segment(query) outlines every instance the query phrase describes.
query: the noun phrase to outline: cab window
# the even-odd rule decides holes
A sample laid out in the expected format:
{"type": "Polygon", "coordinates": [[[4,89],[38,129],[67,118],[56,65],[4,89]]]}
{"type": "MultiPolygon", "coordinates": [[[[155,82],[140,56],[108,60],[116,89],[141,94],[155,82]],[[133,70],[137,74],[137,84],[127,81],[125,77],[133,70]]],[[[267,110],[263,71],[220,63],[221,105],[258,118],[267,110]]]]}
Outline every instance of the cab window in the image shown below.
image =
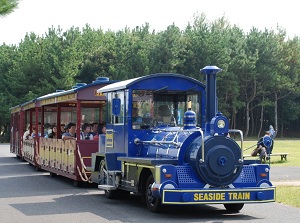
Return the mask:
{"type": "MultiPolygon", "coordinates": [[[[140,90],[134,90],[132,96],[132,115],[131,113],[132,127],[134,129],[148,129],[157,126],[165,125],[172,126],[183,126],[183,120],[184,114],[187,110],[187,102],[190,101],[192,102],[192,109],[196,114],[200,114],[199,95],[197,94],[186,94],[186,92],[173,92],[171,91],[162,93],[158,93],[154,91],[140,90]]],[[[200,122],[201,116],[199,118],[197,115],[197,124],[201,123],[200,122]]]]}

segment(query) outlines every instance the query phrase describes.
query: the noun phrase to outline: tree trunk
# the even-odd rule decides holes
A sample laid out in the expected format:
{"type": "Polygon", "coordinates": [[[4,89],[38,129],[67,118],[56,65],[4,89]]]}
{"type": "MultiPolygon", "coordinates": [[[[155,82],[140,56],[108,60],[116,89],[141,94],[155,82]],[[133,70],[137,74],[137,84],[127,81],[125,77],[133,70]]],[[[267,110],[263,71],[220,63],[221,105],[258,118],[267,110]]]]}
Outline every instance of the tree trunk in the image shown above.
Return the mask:
{"type": "Polygon", "coordinates": [[[280,136],[281,137],[283,137],[283,130],[284,126],[282,121],[281,125],[280,136]]]}
{"type": "Polygon", "coordinates": [[[247,102],[246,105],[246,125],[245,136],[244,134],[245,138],[247,138],[249,131],[249,126],[250,116],[249,115],[250,111],[249,106],[250,102],[247,102]]]}
{"type": "MultiPolygon", "coordinates": [[[[250,115],[250,104],[254,99],[257,93],[256,89],[257,85],[255,78],[253,81],[252,95],[248,98],[247,96],[246,98],[246,126],[245,135],[244,133],[245,138],[247,138],[249,133],[249,129],[250,115]]],[[[246,94],[247,95],[247,91],[246,94]]]]}
{"type": "Polygon", "coordinates": [[[273,100],[275,100],[274,103],[274,123],[275,121],[274,126],[274,130],[277,131],[278,127],[278,96],[276,91],[274,94],[275,99],[273,100]]]}
{"type": "Polygon", "coordinates": [[[235,108],[233,108],[232,116],[231,125],[231,129],[235,129],[236,123],[236,115],[235,108]]]}
{"type": "Polygon", "coordinates": [[[263,125],[264,113],[264,107],[262,104],[261,108],[260,119],[260,127],[258,132],[258,136],[256,137],[260,138],[260,136],[262,129],[263,125]]]}
{"type": "Polygon", "coordinates": [[[254,109],[251,109],[250,113],[251,115],[251,134],[249,135],[253,136],[254,135],[255,127],[254,111],[254,109]]]}

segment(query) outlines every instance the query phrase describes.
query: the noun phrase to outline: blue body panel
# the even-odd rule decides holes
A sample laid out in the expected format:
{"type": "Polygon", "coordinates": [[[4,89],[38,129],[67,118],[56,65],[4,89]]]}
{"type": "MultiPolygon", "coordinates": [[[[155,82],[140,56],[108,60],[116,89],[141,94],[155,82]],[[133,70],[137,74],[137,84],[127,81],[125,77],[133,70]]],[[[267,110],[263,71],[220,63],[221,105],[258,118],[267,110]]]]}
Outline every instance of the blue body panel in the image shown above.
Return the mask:
{"type": "Polygon", "coordinates": [[[210,204],[217,203],[224,204],[274,202],[275,198],[275,188],[269,180],[269,166],[261,164],[251,164],[244,162],[242,148],[243,136],[241,130],[231,130],[240,134],[241,144],[237,143],[234,139],[229,137],[229,120],[218,111],[216,95],[216,73],[221,70],[212,65],[205,70],[209,76],[207,85],[208,89],[200,82],[192,78],[177,74],[155,74],[124,81],[105,86],[97,91],[107,94],[110,98],[122,96],[121,112],[124,116],[115,118],[113,113],[108,115],[110,121],[107,125],[106,146],[104,153],[115,153],[108,156],[106,162],[112,168],[120,167],[119,172],[122,172],[122,179],[113,185],[100,185],[103,189],[112,188],[136,192],[146,193],[148,207],[155,209],[157,204],[151,203],[157,198],[163,204],[210,204]],[[172,117],[176,121],[172,124],[172,118],[167,125],[165,121],[157,125],[146,123],[142,125],[136,124],[137,116],[132,114],[141,108],[147,111],[147,120],[160,110],[150,104],[157,105],[166,104],[172,100],[172,117]],[[148,106],[154,109],[149,111],[140,104],[148,102],[148,106]],[[192,111],[190,104],[194,96],[194,107],[197,112],[192,111]],[[185,110],[184,116],[182,112],[178,117],[178,109],[185,110]],[[121,119],[123,124],[113,121],[121,119]],[[165,96],[165,100],[159,99],[165,96]]]}
{"type": "Polygon", "coordinates": [[[195,79],[183,75],[175,74],[153,74],[146,76],[137,78],[112,84],[99,89],[98,92],[105,93],[120,91],[129,92],[129,98],[126,98],[124,107],[126,108],[124,116],[125,121],[123,125],[119,124],[107,123],[107,130],[112,132],[113,143],[113,147],[107,147],[106,151],[110,152],[123,153],[125,152],[129,157],[135,157],[133,156],[142,157],[147,156],[146,152],[142,149],[140,145],[136,145],[134,142],[135,139],[141,139],[150,134],[151,134],[151,130],[139,129],[133,129],[131,116],[132,112],[132,100],[131,96],[133,90],[141,89],[146,91],[149,90],[153,90],[162,89],[166,91],[173,92],[188,91],[202,93],[199,99],[202,108],[200,116],[201,118],[202,116],[201,123],[204,127],[204,111],[203,107],[205,106],[205,85],[195,79]]]}
{"type": "Polygon", "coordinates": [[[269,166],[265,165],[248,165],[244,166],[242,171],[237,180],[234,181],[230,187],[220,188],[207,187],[207,184],[197,176],[197,175],[189,165],[183,166],[175,166],[166,164],[161,167],[167,174],[172,174],[173,178],[165,178],[163,173],[161,173],[160,183],[153,186],[155,188],[159,188],[159,190],[154,190],[154,195],[162,199],[162,204],[209,204],[218,203],[222,204],[227,203],[256,203],[271,202],[275,201],[275,188],[269,180],[269,174],[262,178],[258,173],[269,166]],[[173,189],[166,185],[172,185],[173,189]]]}
{"type": "Polygon", "coordinates": [[[162,197],[162,203],[165,204],[215,204],[238,203],[257,203],[270,202],[275,201],[275,187],[261,188],[254,188],[246,187],[248,188],[224,189],[212,189],[190,190],[175,189],[173,190],[164,190],[162,197]]]}

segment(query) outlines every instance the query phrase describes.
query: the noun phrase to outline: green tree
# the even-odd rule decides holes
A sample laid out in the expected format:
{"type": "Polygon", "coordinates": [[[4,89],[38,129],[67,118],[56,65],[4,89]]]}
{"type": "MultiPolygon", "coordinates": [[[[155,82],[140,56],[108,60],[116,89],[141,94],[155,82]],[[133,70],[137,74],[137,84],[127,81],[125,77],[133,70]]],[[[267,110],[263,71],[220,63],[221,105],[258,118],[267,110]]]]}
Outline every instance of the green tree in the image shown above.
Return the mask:
{"type": "Polygon", "coordinates": [[[154,43],[154,46],[150,53],[150,66],[152,71],[157,72],[170,72],[179,73],[184,65],[185,60],[184,56],[185,52],[185,47],[182,36],[182,33],[178,27],[174,24],[167,27],[167,30],[157,33],[153,39],[154,43]]]}
{"type": "Polygon", "coordinates": [[[284,125],[288,126],[290,122],[295,122],[299,116],[298,110],[300,105],[294,102],[297,101],[297,94],[299,98],[300,88],[300,65],[299,61],[300,55],[300,42],[298,37],[296,37],[291,40],[285,41],[286,36],[284,32],[279,36],[280,46],[280,52],[277,57],[278,61],[276,64],[276,69],[274,73],[274,79],[272,83],[274,108],[274,119],[275,125],[280,131],[282,137],[284,130],[284,125]],[[281,116],[280,127],[279,129],[278,117],[281,116]],[[285,106],[289,108],[291,112],[286,112],[285,106]],[[281,110],[283,114],[280,114],[280,110],[281,110]]]}
{"type": "Polygon", "coordinates": [[[230,59],[227,63],[228,68],[226,72],[220,74],[220,80],[218,86],[218,95],[220,99],[222,108],[226,111],[225,115],[227,115],[231,122],[231,128],[235,129],[238,127],[237,114],[239,111],[245,107],[244,99],[242,99],[241,94],[243,90],[242,86],[247,85],[246,83],[242,83],[244,79],[244,76],[248,77],[250,70],[254,68],[257,57],[250,52],[246,50],[246,38],[242,30],[237,27],[233,27],[226,33],[228,40],[227,47],[230,53],[230,59]]]}
{"type": "Polygon", "coordinates": [[[0,87],[1,91],[0,96],[0,136],[5,138],[8,142],[9,132],[10,114],[9,109],[17,104],[17,100],[16,98],[9,89],[10,84],[11,85],[15,83],[9,83],[9,85],[5,82],[6,76],[15,64],[16,54],[16,48],[17,47],[13,46],[2,45],[1,47],[0,45],[0,87]]]}
{"type": "Polygon", "coordinates": [[[19,0],[0,0],[0,16],[5,16],[13,12],[17,7],[19,3],[19,0]]]}

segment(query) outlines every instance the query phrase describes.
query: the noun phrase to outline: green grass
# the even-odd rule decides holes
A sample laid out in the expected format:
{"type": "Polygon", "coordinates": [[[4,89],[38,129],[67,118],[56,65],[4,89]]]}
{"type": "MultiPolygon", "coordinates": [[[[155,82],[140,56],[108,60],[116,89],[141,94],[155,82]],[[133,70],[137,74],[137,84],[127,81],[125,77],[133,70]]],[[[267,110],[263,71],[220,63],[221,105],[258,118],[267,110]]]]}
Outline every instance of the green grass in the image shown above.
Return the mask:
{"type": "MultiPolygon", "coordinates": [[[[289,153],[286,160],[281,161],[281,157],[279,156],[271,157],[271,162],[270,162],[272,166],[300,166],[300,140],[276,140],[275,138],[273,150],[273,153],[289,153]]],[[[281,186],[276,186],[276,202],[285,204],[296,207],[300,207],[300,186],[285,186],[279,185],[281,186]]],[[[243,148],[245,154],[249,155],[255,147],[248,149],[250,147],[256,144],[256,141],[244,141],[243,148]]]]}
{"type": "MultiPolygon", "coordinates": [[[[271,157],[271,165],[278,166],[300,166],[300,140],[276,140],[275,138],[274,142],[273,153],[289,153],[289,155],[287,155],[287,160],[285,161],[286,160],[281,161],[281,157],[279,156],[275,156],[271,157]]],[[[256,144],[258,142],[256,141],[244,141],[243,147],[244,153],[245,154],[250,154],[251,152],[255,147],[248,149],[250,147],[256,144]]]]}
{"type": "Polygon", "coordinates": [[[299,200],[300,194],[300,188],[296,186],[276,186],[276,202],[281,203],[282,203],[296,207],[300,207],[300,198],[299,200]]]}

